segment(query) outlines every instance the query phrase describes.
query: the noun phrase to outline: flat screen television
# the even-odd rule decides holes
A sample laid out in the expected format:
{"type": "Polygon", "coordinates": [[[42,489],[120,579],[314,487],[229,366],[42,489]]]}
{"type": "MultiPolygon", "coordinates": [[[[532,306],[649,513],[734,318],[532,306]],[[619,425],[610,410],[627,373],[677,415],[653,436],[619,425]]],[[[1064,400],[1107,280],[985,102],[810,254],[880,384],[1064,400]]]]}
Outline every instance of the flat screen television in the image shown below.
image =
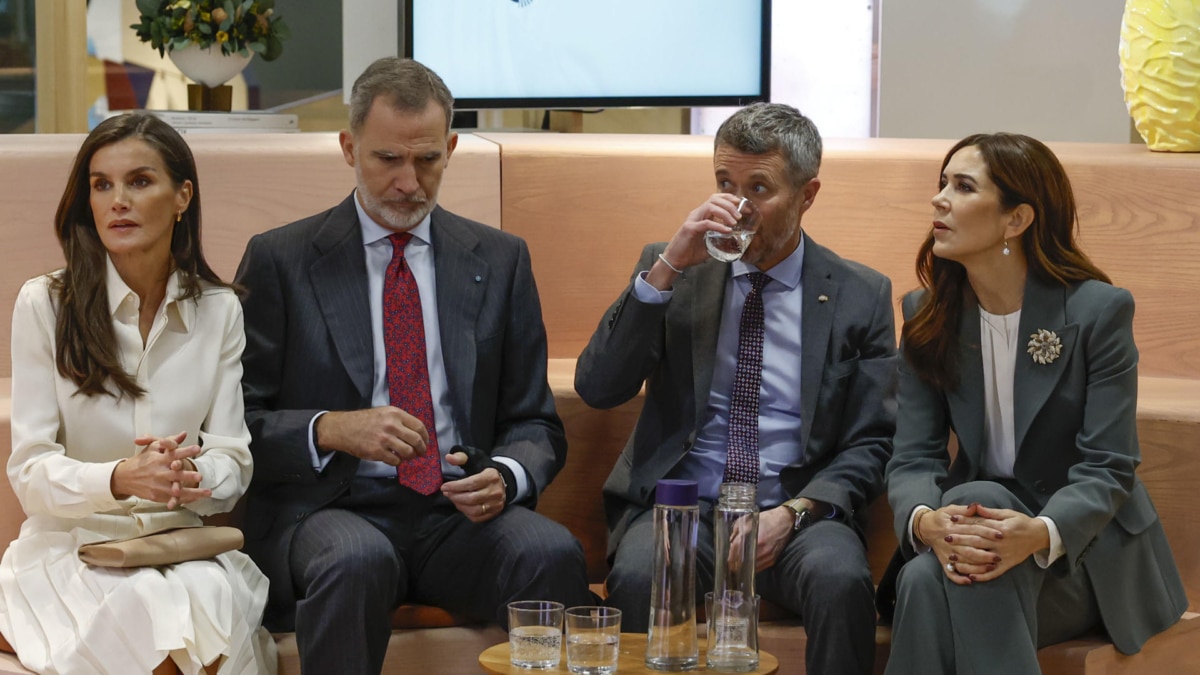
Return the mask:
{"type": "Polygon", "coordinates": [[[403,53],[429,66],[443,78],[456,98],[456,107],[465,110],[513,108],[565,109],[658,106],[734,106],[769,99],[771,0],[405,0],[403,53]]]}

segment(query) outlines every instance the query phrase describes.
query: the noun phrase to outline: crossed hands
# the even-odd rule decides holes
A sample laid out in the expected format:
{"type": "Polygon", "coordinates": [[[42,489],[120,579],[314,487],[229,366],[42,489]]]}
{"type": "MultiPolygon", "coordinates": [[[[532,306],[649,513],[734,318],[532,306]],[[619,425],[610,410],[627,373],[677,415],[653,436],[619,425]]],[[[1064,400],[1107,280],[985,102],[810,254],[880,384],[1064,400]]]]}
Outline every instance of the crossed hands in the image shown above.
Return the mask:
{"type": "MultiPolygon", "coordinates": [[[[393,406],[380,407],[350,411],[331,411],[318,418],[314,435],[318,448],[344,452],[363,459],[383,462],[392,466],[417,458],[427,451],[429,439],[428,432],[421,420],[404,410],[393,406]]],[[[505,489],[499,472],[491,467],[477,474],[442,484],[441,491],[471,522],[482,523],[496,517],[505,507],[505,489]]],[[[459,452],[447,454],[448,463],[461,467],[467,460],[467,454],[459,452]]]]}
{"type": "Polygon", "coordinates": [[[931,547],[942,566],[944,575],[956,584],[963,585],[994,580],[1021,563],[1032,554],[1049,548],[1049,531],[1044,521],[1017,511],[1006,509],[995,509],[973,503],[969,505],[949,505],[936,510],[920,512],[913,521],[913,534],[917,540],[931,547]]]}
{"type": "Polygon", "coordinates": [[[169,437],[140,436],[133,441],[139,450],[134,456],[118,463],[110,479],[110,490],[115,498],[122,499],[132,496],[166,504],[168,510],[211,496],[211,490],[199,487],[202,477],[192,459],[202,454],[199,445],[180,446],[186,437],[186,431],[169,437]]]}
{"type": "MultiPolygon", "coordinates": [[[[738,208],[739,198],[732,194],[724,193],[715,193],[687,216],[686,220],[668,243],[662,255],[674,268],[682,270],[707,260],[709,256],[704,241],[705,233],[712,230],[726,235],[739,220],[738,208]]],[[[652,267],[646,279],[653,287],[663,290],[670,287],[676,273],[659,259],[652,267]]]]}

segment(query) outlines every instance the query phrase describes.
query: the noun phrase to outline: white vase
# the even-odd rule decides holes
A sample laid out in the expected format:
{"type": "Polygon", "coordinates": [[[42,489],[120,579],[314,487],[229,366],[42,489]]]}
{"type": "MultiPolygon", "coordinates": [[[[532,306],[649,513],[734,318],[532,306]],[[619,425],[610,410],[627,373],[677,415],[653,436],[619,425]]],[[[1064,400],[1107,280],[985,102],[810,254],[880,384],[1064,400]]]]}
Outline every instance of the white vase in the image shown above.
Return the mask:
{"type": "Polygon", "coordinates": [[[239,74],[248,64],[253,56],[253,52],[248,56],[242,56],[237,53],[226,55],[221,52],[220,48],[211,48],[202,49],[193,44],[183,49],[174,49],[169,52],[169,56],[182,73],[193,80],[208,87],[216,87],[224,84],[239,74]]]}

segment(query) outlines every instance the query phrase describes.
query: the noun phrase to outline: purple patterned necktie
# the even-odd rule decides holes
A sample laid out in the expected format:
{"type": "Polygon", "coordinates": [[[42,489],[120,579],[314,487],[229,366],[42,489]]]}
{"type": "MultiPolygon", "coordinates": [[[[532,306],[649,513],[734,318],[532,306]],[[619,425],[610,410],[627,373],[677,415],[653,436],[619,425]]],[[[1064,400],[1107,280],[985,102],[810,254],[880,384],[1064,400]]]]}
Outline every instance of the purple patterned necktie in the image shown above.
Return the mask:
{"type": "Polygon", "coordinates": [[[383,294],[383,328],[387,367],[387,380],[390,404],[417,417],[425,426],[429,439],[425,454],[398,465],[397,474],[399,483],[423,495],[433,494],[442,484],[441,463],[434,423],[422,310],[417,284],[404,256],[405,247],[412,237],[411,233],[396,233],[389,236],[393,249],[393,255],[385,274],[383,294]]]}
{"type": "Polygon", "coordinates": [[[730,401],[727,460],[723,480],[727,482],[744,482],[756,484],[759,479],[759,394],[761,382],[764,333],[764,316],[762,289],[771,278],[760,271],[748,274],[752,287],[745,300],[740,322],[737,361],[730,401]]]}

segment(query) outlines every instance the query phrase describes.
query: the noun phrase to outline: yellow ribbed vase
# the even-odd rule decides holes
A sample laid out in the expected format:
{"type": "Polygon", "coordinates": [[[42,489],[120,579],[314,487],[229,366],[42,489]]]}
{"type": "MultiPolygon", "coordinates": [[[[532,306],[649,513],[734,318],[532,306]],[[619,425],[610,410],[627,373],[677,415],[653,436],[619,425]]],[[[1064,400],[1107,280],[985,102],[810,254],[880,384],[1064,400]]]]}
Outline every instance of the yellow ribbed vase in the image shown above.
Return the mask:
{"type": "Polygon", "coordinates": [[[1127,0],[1122,25],[1119,51],[1125,100],[1136,129],[1152,151],[1200,152],[1200,0],[1127,0]]]}

